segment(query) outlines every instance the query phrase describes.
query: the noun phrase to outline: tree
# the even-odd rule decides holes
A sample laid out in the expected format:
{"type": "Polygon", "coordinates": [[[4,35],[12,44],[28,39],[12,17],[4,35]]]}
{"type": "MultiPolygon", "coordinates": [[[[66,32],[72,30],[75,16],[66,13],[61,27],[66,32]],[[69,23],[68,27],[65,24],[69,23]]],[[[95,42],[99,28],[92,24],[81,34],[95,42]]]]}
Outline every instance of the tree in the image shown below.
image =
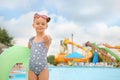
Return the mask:
{"type": "Polygon", "coordinates": [[[5,28],[1,28],[0,26],[0,43],[2,43],[6,45],[7,46],[12,46],[12,43],[11,43],[13,39],[13,37],[9,35],[6,29],[5,28]]]}
{"type": "Polygon", "coordinates": [[[56,66],[57,65],[55,61],[55,56],[53,55],[49,55],[47,58],[48,63],[52,64],[56,66]]]}

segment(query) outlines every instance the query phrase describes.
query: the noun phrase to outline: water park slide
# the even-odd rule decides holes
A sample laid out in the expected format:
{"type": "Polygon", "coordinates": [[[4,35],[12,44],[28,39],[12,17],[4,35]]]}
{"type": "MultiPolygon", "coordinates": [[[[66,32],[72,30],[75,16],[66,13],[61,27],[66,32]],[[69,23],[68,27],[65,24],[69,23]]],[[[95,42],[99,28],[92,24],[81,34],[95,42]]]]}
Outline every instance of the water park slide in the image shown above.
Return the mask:
{"type": "Polygon", "coordinates": [[[104,47],[116,49],[120,49],[120,46],[113,46],[109,44],[106,43],[102,45],[106,46],[104,47]]]}
{"type": "Polygon", "coordinates": [[[113,52],[119,57],[120,57],[120,52],[116,49],[107,48],[109,49],[113,52]]]}
{"type": "MultiPolygon", "coordinates": [[[[107,48],[101,48],[95,44],[92,44],[89,42],[90,45],[95,47],[95,48],[104,50],[105,51],[111,55],[118,61],[120,61],[120,57],[117,57],[119,56],[114,53],[114,52],[107,48]]],[[[101,50],[101,52],[102,52],[102,51],[101,50]]]]}
{"type": "Polygon", "coordinates": [[[118,61],[120,61],[120,57],[117,55],[111,50],[107,48],[101,48],[110,54],[114,57],[116,57],[114,58],[118,61]]]}
{"type": "MultiPolygon", "coordinates": [[[[119,53],[120,51],[120,46],[113,46],[109,44],[106,43],[102,45],[104,45],[104,46],[110,49],[116,49],[119,53]]],[[[114,52],[114,51],[113,50],[113,52],[114,52]]]]}
{"type": "MultiPolygon", "coordinates": [[[[103,55],[109,58],[110,60],[111,58],[111,61],[115,62],[115,59],[110,56],[107,54],[106,53],[105,49],[106,50],[105,48],[104,50],[99,47],[95,44],[93,44],[88,41],[87,43],[86,41],[86,46],[89,46],[93,48],[103,55]]],[[[110,54],[110,53],[109,52],[109,54],[110,54]]]]}
{"type": "Polygon", "coordinates": [[[87,48],[80,46],[81,45],[74,43],[76,42],[69,41],[69,39],[65,39],[64,42],[64,44],[71,44],[77,47],[82,49],[83,50],[88,53],[86,57],[84,58],[82,58],[78,59],[82,62],[85,62],[89,60],[92,56],[91,50],[90,52],[87,48]]]}
{"type": "Polygon", "coordinates": [[[9,75],[11,71],[11,70],[16,63],[23,63],[23,64],[26,68],[27,69],[28,69],[29,53],[30,52],[29,48],[22,46],[14,46],[12,47],[11,47],[4,51],[0,56],[0,80],[9,80],[9,75]]]}
{"type": "MultiPolygon", "coordinates": [[[[100,48],[106,51],[106,52],[113,56],[116,60],[120,61],[120,57],[119,59],[118,54],[117,56],[114,52],[107,48],[102,48],[100,48]]],[[[99,48],[101,47],[99,47],[96,45],[94,43],[94,47],[95,46],[99,48]]]]}

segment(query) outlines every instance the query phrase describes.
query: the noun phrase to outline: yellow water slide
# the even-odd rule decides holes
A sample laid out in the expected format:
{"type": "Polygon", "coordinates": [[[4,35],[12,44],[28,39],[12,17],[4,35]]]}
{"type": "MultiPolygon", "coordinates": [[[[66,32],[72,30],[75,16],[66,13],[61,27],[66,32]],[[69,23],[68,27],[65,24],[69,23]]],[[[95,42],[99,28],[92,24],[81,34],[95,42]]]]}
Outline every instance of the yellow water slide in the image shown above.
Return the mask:
{"type": "Polygon", "coordinates": [[[83,50],[88,53],[86,57],[85,55],[85,58],[78,58],[77,61],[80,62],[87,62],[92,56],[91,50],[90,52],[87,48],[83,47],[80,45],[76,43],[69,40],[70,39],[65,39],[64,42],[64,44],[70,44],[75,46],[83,50]]]}

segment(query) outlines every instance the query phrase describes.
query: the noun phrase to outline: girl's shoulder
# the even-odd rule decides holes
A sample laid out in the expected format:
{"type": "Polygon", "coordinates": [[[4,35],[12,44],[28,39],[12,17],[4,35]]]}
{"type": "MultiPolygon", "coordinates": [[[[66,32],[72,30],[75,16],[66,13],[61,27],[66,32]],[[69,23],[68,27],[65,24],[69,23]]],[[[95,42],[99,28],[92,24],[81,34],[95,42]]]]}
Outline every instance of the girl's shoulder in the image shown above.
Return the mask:
{"type": "Polygon", "coordinates": [[[34,36],[33,36],[29,38],[29,42],[34,41],[32,40],[36,37],[34,36]]]}

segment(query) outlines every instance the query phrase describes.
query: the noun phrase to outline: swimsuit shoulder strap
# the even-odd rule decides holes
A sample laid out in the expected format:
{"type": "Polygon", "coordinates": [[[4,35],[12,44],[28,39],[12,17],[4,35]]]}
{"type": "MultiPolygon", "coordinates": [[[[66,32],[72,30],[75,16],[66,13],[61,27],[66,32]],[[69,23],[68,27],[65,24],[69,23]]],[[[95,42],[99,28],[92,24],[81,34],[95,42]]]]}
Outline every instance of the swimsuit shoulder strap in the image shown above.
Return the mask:
{"type": "Polygon", "coordinates": [[[33,42],[33,39],[36,37],[34,36],[29,39],[30,44],[34,43],[33,42]]]}

